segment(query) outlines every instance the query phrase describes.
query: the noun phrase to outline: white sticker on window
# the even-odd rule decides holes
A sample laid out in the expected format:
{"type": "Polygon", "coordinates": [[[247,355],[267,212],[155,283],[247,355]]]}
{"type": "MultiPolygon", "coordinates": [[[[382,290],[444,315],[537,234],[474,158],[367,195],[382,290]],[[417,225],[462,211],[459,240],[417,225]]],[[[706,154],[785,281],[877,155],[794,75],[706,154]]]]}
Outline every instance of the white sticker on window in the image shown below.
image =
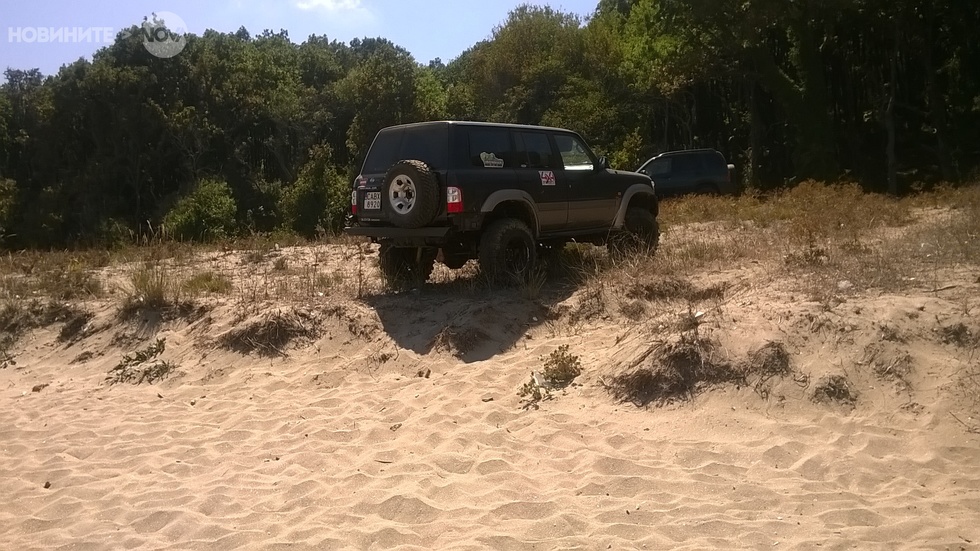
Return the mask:
{"type": "Polygon", "coordinates": [[[482,152],[480,156],[483,163],[484,167],[489,168],[504,168],[504,161],[500,159],[493,153],[482,152]]]}
{"type": "Polygon", "coordinates": [[[555,176],[553,171],[539,171],[541,185],[546,186],[555,186],[556,184],[555,176]]]}

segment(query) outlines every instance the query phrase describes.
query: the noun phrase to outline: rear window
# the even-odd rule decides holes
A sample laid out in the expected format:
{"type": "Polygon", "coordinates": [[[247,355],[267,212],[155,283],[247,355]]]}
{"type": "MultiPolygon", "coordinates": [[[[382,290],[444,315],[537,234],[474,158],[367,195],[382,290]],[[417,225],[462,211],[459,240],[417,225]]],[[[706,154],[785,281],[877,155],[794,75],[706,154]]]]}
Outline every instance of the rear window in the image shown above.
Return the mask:
{"type": "Polygon", "coordinates": [[[717,152],[705,152],[702,156],[702,161],[705,167],[715,169],[717,170],[723,168],[727,169],[727,164],[723,156],[717,152]]]}
{"type": "Polygon", "coordinates": [[[400,151],[403,132],[400,130],[382,130],[376,137],[370,149],[362,170],[363,174],[381,173],[386,171],[399,159],[397,158],[400,151]]]}
{"type": "Polygon", "coordinates": [[[429,125],[424,126],[383,130],[376,137],[363,166],[362,174],[377,174],[386,172],[392,165],[401,160],[421,160],[434,170],[445,169],[448,163],[448,131],[446,125],[429,125]]]}

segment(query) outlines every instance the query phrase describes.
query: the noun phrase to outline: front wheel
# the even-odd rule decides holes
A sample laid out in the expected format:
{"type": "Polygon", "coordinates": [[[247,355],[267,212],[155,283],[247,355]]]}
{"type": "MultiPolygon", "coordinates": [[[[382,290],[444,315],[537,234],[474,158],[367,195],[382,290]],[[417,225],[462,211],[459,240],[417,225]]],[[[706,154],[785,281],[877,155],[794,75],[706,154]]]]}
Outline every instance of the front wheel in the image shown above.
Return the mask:
{"type": "Polygon", "coordinates": [[[660,235],[658,220],[649,210],[637,207],[632,207],[627,210],[624,223],[624,231],[612,238],[609,242],[609,246],[612,252],[633,254],[640,253],[654,253],[658,247],[660,235]]]}
{"type": "Polygon", "coordinates": [[[528,227],[524,222],[514,219],[502,219],[491,223],[485,230],[481,238],[479,249],[479,261],[483,272],[492,277],[506,276],[519,280],[529,275],[537,262],[537,248],[533,235],[528,227]]]}

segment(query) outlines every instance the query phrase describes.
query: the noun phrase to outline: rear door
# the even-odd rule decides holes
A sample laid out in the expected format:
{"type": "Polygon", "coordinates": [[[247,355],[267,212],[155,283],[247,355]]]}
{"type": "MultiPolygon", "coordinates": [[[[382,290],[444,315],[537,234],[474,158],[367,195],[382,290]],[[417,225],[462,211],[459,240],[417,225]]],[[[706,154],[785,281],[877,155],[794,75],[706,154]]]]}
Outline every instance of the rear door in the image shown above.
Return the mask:
{"type": "Polygon", "coordinates": [[[595,170],[597,160],[585,142],[573,134],[557,133],[553,135],[563,167],[555,173],[559,182],[568,182],[568,228],[578,230],[597,229],[608,227],[614,219],[618,203],[615,190],[610,190],[606,184],[606,169],[595,170]]]}
{"type": "Polygon", "coordinates": [[[689,193],[696,190],[703,173],[700,154],[693,152],[679,154],[673,157],[672,184],[674,189],[679,193],[689,193]]]}
{"type": "Polygon", "coordinates": [[[563,166],[548,134],[544,132],[526,131],[514,131],[514,140],[517,150],[517,165],[516,170],[523,189],[527,190],[534,199],[538,209],[540,228],[542,232],[556,231],[564,228],[568,220],[568,179],[564,178],[559,179],[554,173],[563,166]]]}
{"type": "Polygon", "coordinates": [[[457,160],[457,182],[463,193],[464,203],[478,209],[482,205],[492,192],[500,189],[505,185],[510,188],[517,180],[517,174],[515,170],[517,159],[511,133],[507,128],[461,125],[456,132],[456,136],[461,139],[457,145],[466,158],[457,160]]]}

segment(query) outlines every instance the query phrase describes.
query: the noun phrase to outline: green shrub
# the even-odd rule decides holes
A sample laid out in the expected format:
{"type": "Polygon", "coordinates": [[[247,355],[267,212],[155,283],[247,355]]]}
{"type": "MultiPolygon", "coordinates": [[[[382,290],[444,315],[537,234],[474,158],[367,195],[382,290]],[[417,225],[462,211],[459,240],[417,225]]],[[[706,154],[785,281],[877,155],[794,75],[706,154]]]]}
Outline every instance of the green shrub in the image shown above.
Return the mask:
{"type": "Polygon", "coordinates": [[[213,241],[224,238],[233,233],[236,226],[236,205],[227,182],[213,179],[205,179],[200,182],[194,191],[179,200],[164,218],[164,225],[173,237],[183,240],[213,241]]]}
{"type": "Polygon", "coordinates": [[[350,203],[350,186],[346,179],[332,164],[332,153],[329,145],[323,144],[312,147],[310,154],[310,159],[302,169],[296,182],[283,191],[281,209],[285,227],[308,237],[313,237],[321,230],[337,231],[341,228],[350,203]]]}
{"type": "Polygon", "coordinates": [[[13,215],[16,211],[17,201],[17,187],[15,181],[7,179],[0,179],[0,243],[3,243],[5,236],[12,232],[13,215]]]}

